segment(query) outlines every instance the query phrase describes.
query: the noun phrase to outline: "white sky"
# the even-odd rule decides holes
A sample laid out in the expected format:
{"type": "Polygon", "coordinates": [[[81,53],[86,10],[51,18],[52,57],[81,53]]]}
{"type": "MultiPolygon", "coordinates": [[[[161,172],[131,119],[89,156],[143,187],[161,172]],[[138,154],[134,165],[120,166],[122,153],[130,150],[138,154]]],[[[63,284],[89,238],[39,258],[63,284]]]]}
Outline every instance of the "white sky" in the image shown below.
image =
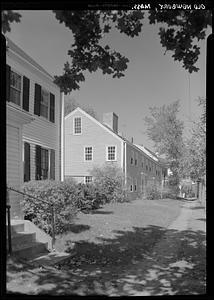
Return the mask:
{"type": "MultiPolygon", "coordinates": [[[[86,81],[80,84],[80,90],[72,92],[68,97],[73,98],[80,103],[92,107],[97,113],[101,121],[103,112],[115,111],[119,118],[119,131],[125,133],[127,137],[134,137],[134,143],[141,144],[153,150],[152,143],[146,136],[144,118],[148,114],[150,106],[160,106],[164,104],[168,104],[180,98],[181,106],[179,118],[185,121],[185,133],[187,133],[190,125],[188,117],[194,119],[198,116],[200,111],[195,100],[199,97],[205,97],[206,93],[206,40],[200,42],[201,52],[197,65],[200,69],[199,72],[190,74],[182,67],[181,63],[175,62],[172,58],[170,52],[164,55],[165,49],[161,46],[158,34],[158,26],[150,25],[146,21],[143,27],[143,33],[138,37],[134,38],[130,38],[114,30],[103,40],[113,48],[126,56],[130,61],[124,77],[119,79],[114,79],[109,75],[104,75],[99,71],[95,73],[87,73],[86,81]]],[[[27,10],[18,12],[22,15],[21,22],[12,24],[11,31],[7,36],[47,70],[52,75],[61,75],[65,61],[70,61],[67,52],[73,42],[72,33],[62,24],[57,21],[52,11],[44,10],[27,10]]]]}

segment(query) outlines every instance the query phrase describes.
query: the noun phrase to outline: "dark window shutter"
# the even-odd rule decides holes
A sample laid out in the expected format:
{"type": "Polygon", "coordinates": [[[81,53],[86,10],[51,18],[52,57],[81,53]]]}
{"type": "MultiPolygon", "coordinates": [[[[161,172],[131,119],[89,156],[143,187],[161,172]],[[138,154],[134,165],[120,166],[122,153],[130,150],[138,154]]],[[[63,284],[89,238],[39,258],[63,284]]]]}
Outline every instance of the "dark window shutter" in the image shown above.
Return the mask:
{"type": "Polygon", "coordinates": [[[30,81],[27,77],[23,76],[23,109],[27,111],[29,111],[29,93],[30,85],[30,81]]]}
{"type": "Polygon", "coordinates": [[[27,182],[25,181],[30,181],[30,144],[25,142],[24,145],[24,181],[27,182]]]}
{"type": "Polygon", "coordinates": [[[54,123],[55,121],[55,95],[54,95],[50,93],[50,121],[54,123]]]}
{"type": "Polygon", "coordinates": [[[55,150],[51,149],[50,156],[50,179],[51,179],[55,180],[55,150]]]}
{"type": "Polygon", "coordinates": [[[41,146],[36,145],[35,163],[36,167],[35,179],[38,180],[42,179],[41,178],[41,146]]]}
{"type": "Polygon", "coordinates": [[[40,115],[40,111],[41,95],[41,86],[39,84],[35,84],[35,89],[34,104],[34,114],[38,115],[39,117],[40,115]]]}
{"type": "Polygon", "coordinates": [[[9,101],[10,101],[10,81],[11,67],[8,65],[6,65],[6,100],[9,101]]]}

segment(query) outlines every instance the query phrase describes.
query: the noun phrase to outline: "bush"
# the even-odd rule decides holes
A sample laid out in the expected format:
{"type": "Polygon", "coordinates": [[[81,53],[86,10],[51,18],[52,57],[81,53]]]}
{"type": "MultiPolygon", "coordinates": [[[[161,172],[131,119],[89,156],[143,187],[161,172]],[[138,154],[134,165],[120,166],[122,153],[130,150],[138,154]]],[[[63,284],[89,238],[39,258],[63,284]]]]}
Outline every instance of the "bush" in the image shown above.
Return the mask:
{"type": "Polygon", "coordinates": [[[124,185],[124,176],[121,170],[122,169],[118,167],[113,164],[105,164],[104,166],[100,167],[95,167],[90,171],[92,177],[93,175],[93,181],[99,195],[99,197],[103,199],[104,203],[117,202],[123,202],[128,201],[128,196],[127,191],[124,185]]]}
{"type": "Polygon", "coordinates": [[[104,195],[100,194],[100,193],[97,187],[93,184],[83,184],[81,183],[76,186],[77,190],[78,196],[75,200],[74,203],[77,208],[82,211],[88,211],[99,208],[104,202],[105,204],[105,199],[104,195]]]}
{"type": "Polygon", "coordinates": [[[55,233],[57,234],[62,233],[68,231],[76,215],[77,210],[74,204],[78,196],[76,192],[76,185],[73,181],[69,180],[69,182],[59,182],[51,180],[42,180],[36,181],[37,180],[28,182],[23,185],[23,192],[38,198],[42,200],[36,200],[28,196],[24,196],[22,203],[25,216],[25,219],[29,219],[48,234],[52,234],[52,227],[51,222],[52,218],[51,211],[51,204],[53,204],[55,213],[55,233]]]}
{"type": "Polygon", "coordinates": [[[156,200],[161,198],[161,191],[158,187],[157,185],[153,184],[152,185],[148,185],[146,188],[146,199],[151,200],[156,200]]]}

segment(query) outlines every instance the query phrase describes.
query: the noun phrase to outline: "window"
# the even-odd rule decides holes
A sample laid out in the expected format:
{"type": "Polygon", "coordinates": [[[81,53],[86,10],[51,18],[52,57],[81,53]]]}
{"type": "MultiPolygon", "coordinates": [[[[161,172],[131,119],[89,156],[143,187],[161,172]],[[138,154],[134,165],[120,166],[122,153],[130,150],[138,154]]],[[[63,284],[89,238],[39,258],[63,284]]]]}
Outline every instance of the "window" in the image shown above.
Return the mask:
{"type": "Polygon", "coordinates": [[[130,191],[133,192],[133,185],[131,183],[130,187],[130,191]]]}
{"type": "Polygon", "coordinates": [[[148,166],[146,164],[146,169],[148,172],[148,166]]]}
{"type": "Polygon", "coordinates": [[[143,159],[141,165],[143,169],[144,164],[143,163],[143,159]]]}
{"type": "Polygon", "coordinates": [[[108,146],[107,149],[107,161],[115,161],[116,159],[116,146],[108,146]]]}
{"type": "Polygon", "coordinates": [[[82,133],[81,122],[81,117],[75,117],[74,120],[74,134],[81,134],[82,133]]]}
{"type": "Polygon", "coordinates": [[[135,152],[131,151],[131,159],[130,162],[132,166],[134,162],[134,153],[135,152]]]}
{"type": "Polygon", "coordinates": [[[138,159],[138,153],[135,153],[135,165],[137,165],[138,159]]]}
{"type": "Polygon", "coordinates": [[[40,115],[46,118],[47,120],[49,116],[48,112],[49,114],[49,103],[50,99],[49,101],[50,96],[49,92],[42,88],[41,92],[41,96],[40,111],[40,115]]]}
{"type": "Polygon", "coordinates": [[[35,157],[36,169],[35,179],[38,180],[51,179],[55,179],[55,150],[51,149],[42,148],[41,146],[36,145],[36,153],[35,157]]]}
{"type": "Polygon", "coordinates": [[[88,184],[92,182],[92,176],[85,176],[85,184],[88,184]]]}
{"type": "Polygon", "coordinates": [[[21,104],[21,75],[11,70],[10,75],[10,101],[20,106],[21,104]]]}
{"type": "Polygon", "coordinates": [[[137,179],[135,179],[134,190],[135,191],[137,191],[137,179]]]}
{"type": "Polygon", "coordinates": [[[85,161],[91,161],[93,159],[92,154],[92,147],[85,147],[85,161]]]}
{"type": "Polygon", "coordinates": [[[34,114],[45,118],[54,123],[55,121],[55,95],[46,90],[38,84],[36,82],[35,84],[34,103],[34,114]]]}

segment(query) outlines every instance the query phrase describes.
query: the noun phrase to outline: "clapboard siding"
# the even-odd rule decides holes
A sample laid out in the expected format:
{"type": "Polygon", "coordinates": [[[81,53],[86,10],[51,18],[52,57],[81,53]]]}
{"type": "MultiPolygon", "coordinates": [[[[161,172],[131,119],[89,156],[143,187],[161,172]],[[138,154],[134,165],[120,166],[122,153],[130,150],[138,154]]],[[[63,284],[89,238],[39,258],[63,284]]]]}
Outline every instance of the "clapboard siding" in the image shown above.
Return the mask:
{"type": "MultiPolygon", "coordinates": [[[[7,125],[7,152],[6,150],[7,156],[7,160],[6,158],[7,164],[7,182],[9,186],[12,186],[19,189],[20,183],[20,139],[19,141],[20,128],[9,125],[7,125]]],[[[11,191],[9,193],[11,208],[11,217],[14,218],[18,218],[21,216],[20,197],[21,196],[16,193],[11,191]]]]}
{"type": "Polygon", "coordinates": [[[102,128],[85,115],[78,111],[72,115],[65,119],[65,176],[85,176],[89,175],[90,171],[94,165],[103,165],[106,161],[106,146],[117,146],[117,161],[112,162],[120,167],[121,167],[121,147],[122,139],[121,141],[116,137],[109,132],[102,128]],[[73,135],[73,118],[81,115],[82,121],[82,135],[73,135]],[[84,161],[84,146],[93,146],[93,161],[84,161]]]}
{"type": "Polygon", "coordinates": [[[29,100],[29,113],[31,113],[35,119],[35,120],[28,124],[23,126],[23,140],[28,141],[31,145],[31,175],[32,173],[31,179],[34,179],[35,173],[35,154],[34,148],[36,141],[44,147],[50,148],[55,150],[55,164],[56,180],[60,179],[60,142],[60,116],[61,110],[60,108],[61,104],[60,89],[53,83],[49,77],[37,70],[32,66],[24,61],[13,53],[9,51],[7,54],[7,64],[11,66],[11,68],[15,70],[22,75],[27,77],[30,81],[29,100]],[[55,123],[51,122],[41,116],[34,115],[34,103],[35,83],[40,85],[55,96],[55,123]]]}

